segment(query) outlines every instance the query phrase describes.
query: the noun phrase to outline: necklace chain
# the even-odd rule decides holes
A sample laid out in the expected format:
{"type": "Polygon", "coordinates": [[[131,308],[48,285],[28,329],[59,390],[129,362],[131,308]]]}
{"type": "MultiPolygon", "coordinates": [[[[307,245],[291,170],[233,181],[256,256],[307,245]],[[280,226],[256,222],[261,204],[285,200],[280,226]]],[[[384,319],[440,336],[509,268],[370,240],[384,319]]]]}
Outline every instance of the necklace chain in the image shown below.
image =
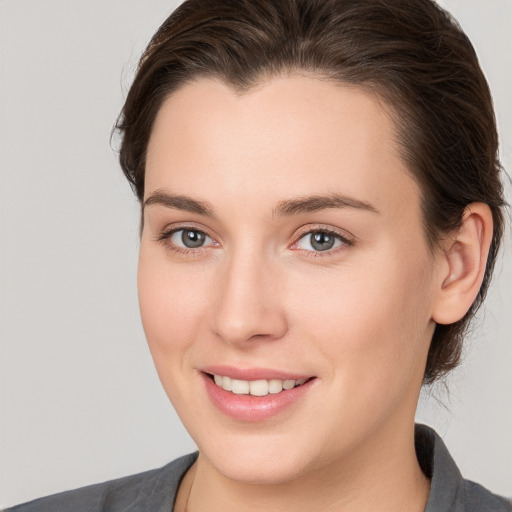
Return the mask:
{"type": "Polygon", "coordinates": [[[189,487],[185,502],[183,510],[183,512],[189,512],[188,509],[188,505],[191,493],[192,488],[195,480],[196,470],[194,470],[194,473],[192,481],[189,487]]]}

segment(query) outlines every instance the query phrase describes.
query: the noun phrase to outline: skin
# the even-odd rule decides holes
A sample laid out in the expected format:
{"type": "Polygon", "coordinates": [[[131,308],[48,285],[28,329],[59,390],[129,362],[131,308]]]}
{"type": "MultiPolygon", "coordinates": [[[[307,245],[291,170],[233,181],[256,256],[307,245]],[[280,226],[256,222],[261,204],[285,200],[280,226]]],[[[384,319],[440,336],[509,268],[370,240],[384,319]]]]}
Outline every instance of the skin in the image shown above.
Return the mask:
{"type": "Polygon", "coordinates": [[[270,80],[242,95],[219,81],[204,78],[187,84],[165,101],[156,119],[147,152],[145,205],[138,279],[140,307],[146,336],[160,379],[170,399],[201,452],[198,460],[181,485],[175,510],[200,510],[221,511],[269,510],[320,511],[424,510],[430,484],[419,468],[414,451],[414,416],[435,321],[451,322],[464,314],[478,291],[492,224],[485,205],[473,204],[459,233],[446,240],[444,250],[430,251],[421,225],[420,190],[398,154],[394,127],[386,108],[377,98],[359,90],[297,74],[270,80]],[[306,394],[280,414],[263,422],[247,423],[227,417],[211,403],[198,368],[220,363],[240,368],[269,367],[316,377],[306,394]],[[279,213],[282,202],[334,194],[351,199],[349,206],[279,213]],[[205,245],[192,250],[180,247],[180,232],[173,236],[170,231],[186,227],[208,234],[205,245]],[[337,234],[333,250],[314,251],[308,233],[327,229],[337,234]],[[162,204],[163,194],[185,196],[207,205],[208,212],[191,211],[190,204],[162,204]]]}

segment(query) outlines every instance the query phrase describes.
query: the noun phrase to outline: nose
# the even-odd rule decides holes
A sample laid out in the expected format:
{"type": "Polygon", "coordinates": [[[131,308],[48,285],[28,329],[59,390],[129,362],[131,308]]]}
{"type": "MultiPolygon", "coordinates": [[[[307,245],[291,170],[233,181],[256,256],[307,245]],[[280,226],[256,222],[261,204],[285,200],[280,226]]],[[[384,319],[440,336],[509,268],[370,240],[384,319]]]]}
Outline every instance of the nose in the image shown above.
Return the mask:
{"type": "Polygon", "coordinates": [[[226,261],[217,283],[216,302],[212,312],[213,332],[226,343],[238,346],[258,340],[276,340],[282,338],[288,329],[284,306],[281,302],[280,288],[282,284],[278,270],[262,258],[254,255],[247,255],[239,254],[226,261]]]}

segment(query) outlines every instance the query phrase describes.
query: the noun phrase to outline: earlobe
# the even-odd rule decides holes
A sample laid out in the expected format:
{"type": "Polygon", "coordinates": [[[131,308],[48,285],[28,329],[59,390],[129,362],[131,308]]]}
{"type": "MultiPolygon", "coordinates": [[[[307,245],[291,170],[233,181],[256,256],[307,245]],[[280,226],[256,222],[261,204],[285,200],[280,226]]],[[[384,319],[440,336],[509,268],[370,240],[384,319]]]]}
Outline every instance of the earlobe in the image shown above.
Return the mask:
{"type": "Polygon", "coordinates": [[[473,303],[480,289],[484,275],[493,232],[492,214],[490,208],[485,203],[472,203],[466,207],[460,228],[443,242],[441,272],[439,276],[438,291],[433,310],[432,319],[439,324],[450,324],[458,321],[464,316],[473,303]]]}

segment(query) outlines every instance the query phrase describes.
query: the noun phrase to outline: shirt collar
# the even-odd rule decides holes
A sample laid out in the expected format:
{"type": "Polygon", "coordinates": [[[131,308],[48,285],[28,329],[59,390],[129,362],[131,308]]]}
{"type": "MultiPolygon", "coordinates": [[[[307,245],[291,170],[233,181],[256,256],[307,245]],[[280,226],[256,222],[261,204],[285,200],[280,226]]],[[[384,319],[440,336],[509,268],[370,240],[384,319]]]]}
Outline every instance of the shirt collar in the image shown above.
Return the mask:
{"type": "Polygon", "coordinates": [[[457,512],[462,511],[462,497],[464,486],[464,481],[460,472],[443,441],[434,430],[424,425],[417,424],[415,430],[415,437],[416,451],[419,463],[423,471],[431,480],[431,486],[425,512],[457,512]]]}

